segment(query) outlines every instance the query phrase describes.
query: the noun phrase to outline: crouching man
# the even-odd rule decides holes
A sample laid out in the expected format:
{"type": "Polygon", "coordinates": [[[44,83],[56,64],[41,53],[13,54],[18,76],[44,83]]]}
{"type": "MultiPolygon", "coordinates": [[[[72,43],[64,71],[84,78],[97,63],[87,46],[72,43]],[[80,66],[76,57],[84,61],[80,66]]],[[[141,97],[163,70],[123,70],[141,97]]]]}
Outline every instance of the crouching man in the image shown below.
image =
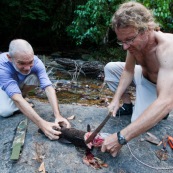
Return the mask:
{"type": "Polygon", "coordinates": [[[173,41],[173,34],[156,31],[157,25],[151,12],[141,4],[136,2],[131,1],[121,5],[114,15],[113,14],[112,23],[113,29],[117,36],[118,42],[127,53],[126,58],[126,62],[110,62],[105,67],[105,81],[111,90],[115,92],[113,99],[108,107],[109,111],[113,113],[113,115],[133,114],[131,119],[132,123],[117,133],[115,133],[106,138],[102,146],[102,152],[109,151],[114,157],[120,151],[121,147],[134,138],[145,132],[154,126],[160,121],[165,118],[173,108],[173,95],[169,93],[173,88],[173,51],[172,47],[173,41]],[[129,94],[127,92],[127,87],[133,83],[135,84],[136,90],[136,98],[134,107],[132,110],[132,105],[129,94]],[[119,109],[120,99],[122,99],[124,104],[119,109]]]}
{"type": "Polygon", "coordinates": [[[54,140],[59,138],[60,131],[54,130],[59,127],[59,123],[61,122],[65,123],[67,127],[70,127],[70,123],[66,119],[62,117],[59,111],[58,101],[56,95],[54,88],[53,89],[52,84],[47,75],[44,64],[42,62],[38,57],[34,55],[33,47],[26,41],[21,39],[17,39],[10,42],[9,48],[9,52],[4,53],[0,54],[0,116],[7,117],[13,115],[14,112],[19,110],[39,127],[45,134],[49,139],[54,140]],[[39,116],[32,107],[25,99],[25,97],[30,90],[34,89],[38,84],[45,91],[53,111],[55,118],[55,123],[49,122],[46,121],[39,116]]]}

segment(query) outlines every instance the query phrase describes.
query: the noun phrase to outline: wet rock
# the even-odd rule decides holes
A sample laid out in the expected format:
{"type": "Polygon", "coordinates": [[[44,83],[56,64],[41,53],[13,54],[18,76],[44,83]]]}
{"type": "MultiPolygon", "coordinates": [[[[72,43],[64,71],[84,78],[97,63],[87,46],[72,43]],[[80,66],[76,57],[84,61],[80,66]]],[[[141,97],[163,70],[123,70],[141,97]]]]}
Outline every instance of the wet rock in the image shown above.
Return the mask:
{"type": "MultiPolygon", "coordinates": [[[[71,144],[64,144],[57,141],[51,141],[43,135],[38,133],[38,127],[33,122],[29,121],[24,146],[19,160],[14,163],[10,161],[11,147],[15,133],[15,129],[20,121],[26,117],[21,114],[17,114],[8,118],[0,118],[0,167],[0,172],[5,173],[19,173],[38,172],[38,169],[41,163],[35,159],[37,155],[44,162],[46,171],[50,173],[65,173],[70,172],[95,173],[96,171],[84,164],[83,165],[82,159],[85,153],[83,151],[71,144]]],[[[127,146],[123,146],[123,147],[119,154],[114,158],[107,153],[102,153],[99,148],[92,151],[94,155],[108,164],[108,168],[102,168],[96,172],[99,173],[113,173],[121,171],[132,173],[140,173],[138,172],[147,173],[172,173],[173,170],[156,170],[142,164],[133,157],[127,146]]],[[[61,104],[60,107],[61,114],[66,118],[72,115],[75,115],[75,119],[69,120],[74,128],[81,130],[87,131],[87,125],[90,124],[91,131],[95,129],[105,117],[107,114],[107,108],[100,108],[93,106],[88,107],[86,106],[73,105],[61,104]]],[[[162,161],[155,155],[155,151],[159,150],[158,146],[152,144],[145,141],[141,142],[140,139],[146,135],[145,133],[129,142],[129,145],[132,152],[140,161],[157,168],[163,168],[172,167],[173,159],[173,153],[171,148],[167,145],[167,149],[169,156],[167,161],[162,161]]],[[[173,135],[173,117],[171,113],[167,120],[163,120],[150,130],[149,131],[160,139],[166,134],[173,135]]],[[[130,123],[130,116],[119,117],[111,118],[104,127],[101,132],[112,133],[116,132],[122,129],[130,123]]],[[[54,121],[54,117],[49,103],[42,102],[35,100],[33,100],[35,104],[35,109],[40,116],[49,121],[54,121]]]]}

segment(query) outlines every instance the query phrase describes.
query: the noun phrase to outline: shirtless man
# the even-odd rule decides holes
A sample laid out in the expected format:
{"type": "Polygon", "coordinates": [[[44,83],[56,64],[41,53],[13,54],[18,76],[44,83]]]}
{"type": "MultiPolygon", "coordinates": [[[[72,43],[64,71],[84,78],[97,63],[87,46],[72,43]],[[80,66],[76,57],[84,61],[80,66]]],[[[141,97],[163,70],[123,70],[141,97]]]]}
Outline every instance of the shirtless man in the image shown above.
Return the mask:
{"type": "Polygon", "coordinates": [[[7,52],[0,54],[0,116],[5,117],[11,116],[15,111],[19,110],[37,125],[45,134],[49,139],[54,140],[59,138],[60,131],[54,129],[60,128],[58,123],[65,123],[67,127],[70,127],[70,123],[66,119],[61,116],[59,109],[58,102],[55,90],[52,86],[52,84],[47,75],[44,65],[40,59],[36,56],[34,54],[33,50],[31,46],[27,41],[21,39],[17,39],[10,42],[9,48],[9,52],[7,52]],[[34,88],[39,85],[45,91],[53,111],[55,118],[55,123],[46,121],[40,117],[30,105],[24,98],[27,95],[28,91],[34,88]]]}
{"type": "Polygon", "coordinates": [[[150,11],[141,4],[136,2],[128,2],[121,5],[112,18],[112,25],[119,41],[118,43],[127,51],[126,62],[110,62],[105,67],[105,80],[112,91],[116,91],[114,96],[108,108],[110,112],[112,112],[114,117],[118,112],[121,98],[126,106],[131,104],[130,98],[127,91],[128,86],[132,83],[134,83],[136,87],[136,98],[131,119],[132,123],[117,133],[111,135],[106,138],[101,148],[102,152],[106,151],[111,153],[111,155],[115,157],[120,149],[124,145],[129,141],[151,128],[164,118],[173,108],[173,96],[169,93],[173,88],[173,51],[172,47],[173,43],[173,34],[163,33],[160,31],[154,31],[157,26],[150,11]]]}

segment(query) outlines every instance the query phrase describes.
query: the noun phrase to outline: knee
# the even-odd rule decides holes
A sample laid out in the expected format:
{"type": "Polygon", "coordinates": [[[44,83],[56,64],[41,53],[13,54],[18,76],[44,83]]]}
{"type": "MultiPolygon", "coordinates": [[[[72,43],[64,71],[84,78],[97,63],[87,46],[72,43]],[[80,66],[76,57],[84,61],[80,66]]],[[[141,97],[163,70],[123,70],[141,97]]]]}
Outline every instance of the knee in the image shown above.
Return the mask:
{"type": "Polygon", "coordinates": [[[112,69],[114,67],[115,63],[116,62],[109,62],[109,64],[108,62],[104,68],[104,72],[106,73],[112,69]]]}
{"type": "Polygon", "coordinates": [[[38,76],[37,78],[36,74],[30,74],[27,78],[34,80],[38,80],[38,76]]]}
{"type": "Polygon", "coordinates": [[[105,75],[107,73],[110,73],[121,70],[124,68],[124,62],[109,62],[109,64],[108,62],[104,68],[105,75]]]}
{"type": "Polygon", "coordinates": [[[33,85],[38,86],[39,85],[39,81],[37,76],[34,74],[29,75],[25,80],[24,83],[26,85],[33,85]]]}
{"type": "Polygon", "coordinates": [[[0,112],[0,116],[6,118],[4,117],[8,117],[12,115],[13,115],[14,111],[13,111],[8,108],[4,108],[2,109],[1,107],[0,112]]]}
{"type": "Polygon", "coordinates": [[[105,77],[104,80],[107,84],[110,89],[110,90],[114,92],[116,89],[118,85],[121,74],[123,69],[122,64],[121,62],[109,62],[109,64],[108,62],[104,68],[105,77]]]}

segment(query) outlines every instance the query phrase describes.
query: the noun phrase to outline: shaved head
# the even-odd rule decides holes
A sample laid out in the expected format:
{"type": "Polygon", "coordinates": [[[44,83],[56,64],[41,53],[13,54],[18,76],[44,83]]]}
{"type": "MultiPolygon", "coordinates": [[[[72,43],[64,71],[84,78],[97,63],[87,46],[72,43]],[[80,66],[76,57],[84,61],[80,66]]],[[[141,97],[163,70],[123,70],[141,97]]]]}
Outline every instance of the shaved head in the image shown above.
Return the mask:
{"type": "Polygon", "coordinates": [[[9,48],[9,55],[13,58],[16,56],[14,55],[27,54],[34,55],[34,52],[32,47],[26,40],[20,39],[14,39],[16,40],[12,40],[10,43],[9,48]]]}

